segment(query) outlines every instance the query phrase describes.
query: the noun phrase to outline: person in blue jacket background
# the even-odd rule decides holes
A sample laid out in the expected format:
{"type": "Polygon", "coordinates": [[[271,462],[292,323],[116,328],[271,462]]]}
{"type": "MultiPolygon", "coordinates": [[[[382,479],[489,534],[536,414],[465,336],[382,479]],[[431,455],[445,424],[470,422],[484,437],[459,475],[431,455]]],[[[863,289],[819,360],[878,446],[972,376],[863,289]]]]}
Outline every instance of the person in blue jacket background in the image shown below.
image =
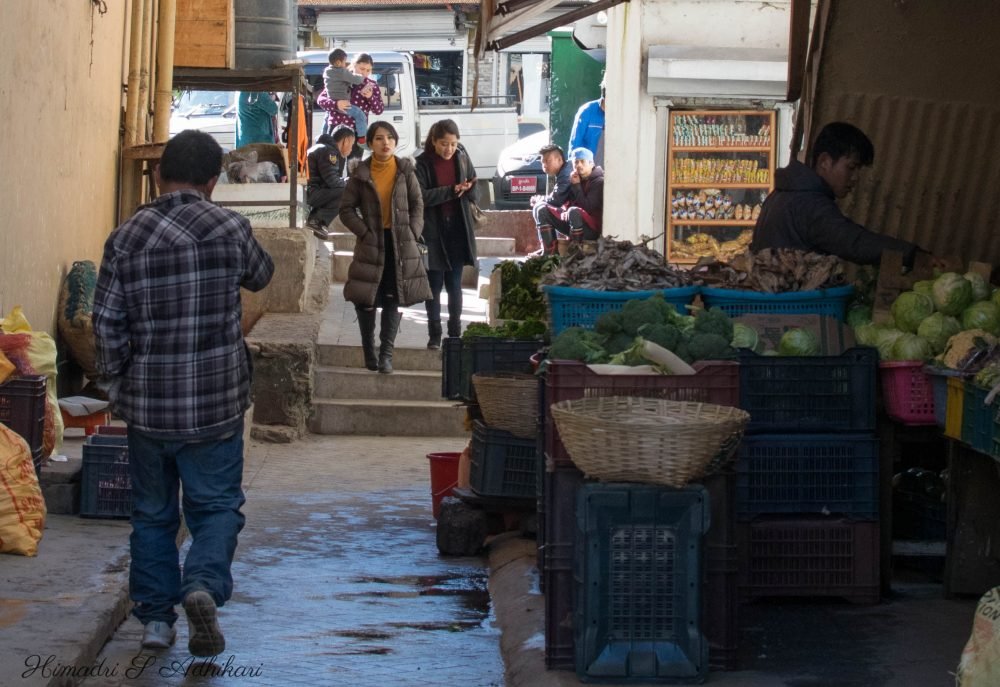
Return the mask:
{"type": "Polygon", "coordinates": [[[604,140],[603,136],[605,124],[605,85],[603,80],[600,86],[600,98],[583,104],[576,113],[571,131],[568,150],[582,148],[593,152],[595,164],[603,167],[604,159],[604,140]]]}
{"type": "Polygon", "coordinates": [[[274,119],[278,112],[278,104],[270,93],[264,92],[238,92],[235,147],[239,148],[252,143],[275,143],[275,130],[273,125],[274,119]]]}

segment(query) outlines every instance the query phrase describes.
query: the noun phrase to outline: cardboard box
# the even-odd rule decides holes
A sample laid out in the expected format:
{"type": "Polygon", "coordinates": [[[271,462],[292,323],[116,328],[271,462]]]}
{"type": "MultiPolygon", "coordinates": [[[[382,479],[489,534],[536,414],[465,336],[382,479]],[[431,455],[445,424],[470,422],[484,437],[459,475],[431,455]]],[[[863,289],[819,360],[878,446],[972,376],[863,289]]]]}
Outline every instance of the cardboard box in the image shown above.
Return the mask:
{"type": "Polygon", "coordinates": [[[819,341],[821,353],[827,355],[838,355],[847,349],[857,345],[850,327],[834,318],[820,315],[756,314],[734,318],[734,322],[741,323],[754,329],[763,343],[765,348],[777,350],[782,335],[790,329],[798,328],[812,331],[819,341]]]}

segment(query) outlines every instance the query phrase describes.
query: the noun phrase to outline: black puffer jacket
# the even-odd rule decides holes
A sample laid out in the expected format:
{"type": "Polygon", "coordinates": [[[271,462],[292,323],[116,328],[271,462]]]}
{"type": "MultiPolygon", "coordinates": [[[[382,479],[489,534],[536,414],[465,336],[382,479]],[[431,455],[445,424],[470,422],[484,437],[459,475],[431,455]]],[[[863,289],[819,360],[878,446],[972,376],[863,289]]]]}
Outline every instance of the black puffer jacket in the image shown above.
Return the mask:
{"type": "MultiPolygon", "coordinates": [[[[465,264],[474,266],[477,256],[474,228],[475,224],[472,217],[471,205],[477,203],[479,196],[478,185],[475,184],[458,198],[461,210],[460,217],[465,229],[464,236],[464,245],[456,246],[450,252],[444,244],[444,237],[440,231],[442,224],[441,205],[457,198],[451,186],[441,186],[437,184],[433,161],[430,154],[423,152],[416,159],[415,173],[421,187],[424,206],[424,220],[423,237],[428,249],[428,270],[450,270],[452,266],[448,256],[465,255],[465,264]]],[[[456,183],[460,183],[476,177],[476,171],[465,149],[460,145],[453,158],[456,168],[456,183]]]]}
{"type": "Polygon", "coordinates": [[[833,191],[813,169],[798,161],[793,161],[789,166],[777,170],[775,177],[775,189],[765,201],[754,230],[751,250],[756,251],[768,248],[790,248],[835,255],[845,260],[859,264],[878,264],[885,249],[902,251],[906,265],[911,265],[918,247],[906,241],[873,232],[847,218],[838,208],[833,191]]]}

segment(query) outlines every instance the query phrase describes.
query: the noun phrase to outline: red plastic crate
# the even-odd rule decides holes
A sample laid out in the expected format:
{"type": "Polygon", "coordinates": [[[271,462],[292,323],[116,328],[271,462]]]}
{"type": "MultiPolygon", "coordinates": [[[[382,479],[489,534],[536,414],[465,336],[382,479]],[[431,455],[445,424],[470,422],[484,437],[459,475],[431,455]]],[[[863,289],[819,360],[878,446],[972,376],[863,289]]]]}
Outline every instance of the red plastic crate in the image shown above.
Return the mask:
{"type": "Polygon", "coordinates": [[[738,525],[738,538],[741,597],[746,600],[762,597],[786,596],[803,597],[840,597],[854,603],[873,604],[880,601],[879,561],[880,555],[879,522],[857,522],[844,519],[806,518],[762,519],[738,525]]]}
{"type": "Polygon", "coordinates": [[[924,370],[924,363],[920,361],[898,361],[879,363],[882,384],[883,396],[886,413],[892,418],[905,425],[916,426],[936,425],[933,386],[930,377],[924,370]]]}
{"type": "Polygon", "coordinates": [[[696,401],[739,408],[739,363],[724,361],[702,362],[694,364],[696,375],[600,375],[590,370],[583,362],[550,360],[546,376],[544,417],[545,451],[558,466],[573,463],[561,440],[549,409],[552,404],[563,401],[602,396],[631,396],[652,397],[680,401],[696,401]]]}

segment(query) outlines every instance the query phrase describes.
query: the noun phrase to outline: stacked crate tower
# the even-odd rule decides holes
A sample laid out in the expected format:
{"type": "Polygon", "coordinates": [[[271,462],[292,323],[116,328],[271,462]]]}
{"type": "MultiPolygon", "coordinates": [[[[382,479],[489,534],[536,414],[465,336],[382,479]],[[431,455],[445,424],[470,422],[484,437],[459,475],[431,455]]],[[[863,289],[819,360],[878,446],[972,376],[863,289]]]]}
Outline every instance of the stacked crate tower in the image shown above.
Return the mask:
{"type": "Polygon", "coordinates": [[[857,346],[837,355],[801,357],[771,357],[745,353],[740,360],[740,404],[752,415],[737,464],[736,505],[741,597],[744,601],[765,597],[840,597],[855,603],[878,603],[880,595],[879,562],[879,466],[875,406],[876,396],[877,350],[857,346]]]}

